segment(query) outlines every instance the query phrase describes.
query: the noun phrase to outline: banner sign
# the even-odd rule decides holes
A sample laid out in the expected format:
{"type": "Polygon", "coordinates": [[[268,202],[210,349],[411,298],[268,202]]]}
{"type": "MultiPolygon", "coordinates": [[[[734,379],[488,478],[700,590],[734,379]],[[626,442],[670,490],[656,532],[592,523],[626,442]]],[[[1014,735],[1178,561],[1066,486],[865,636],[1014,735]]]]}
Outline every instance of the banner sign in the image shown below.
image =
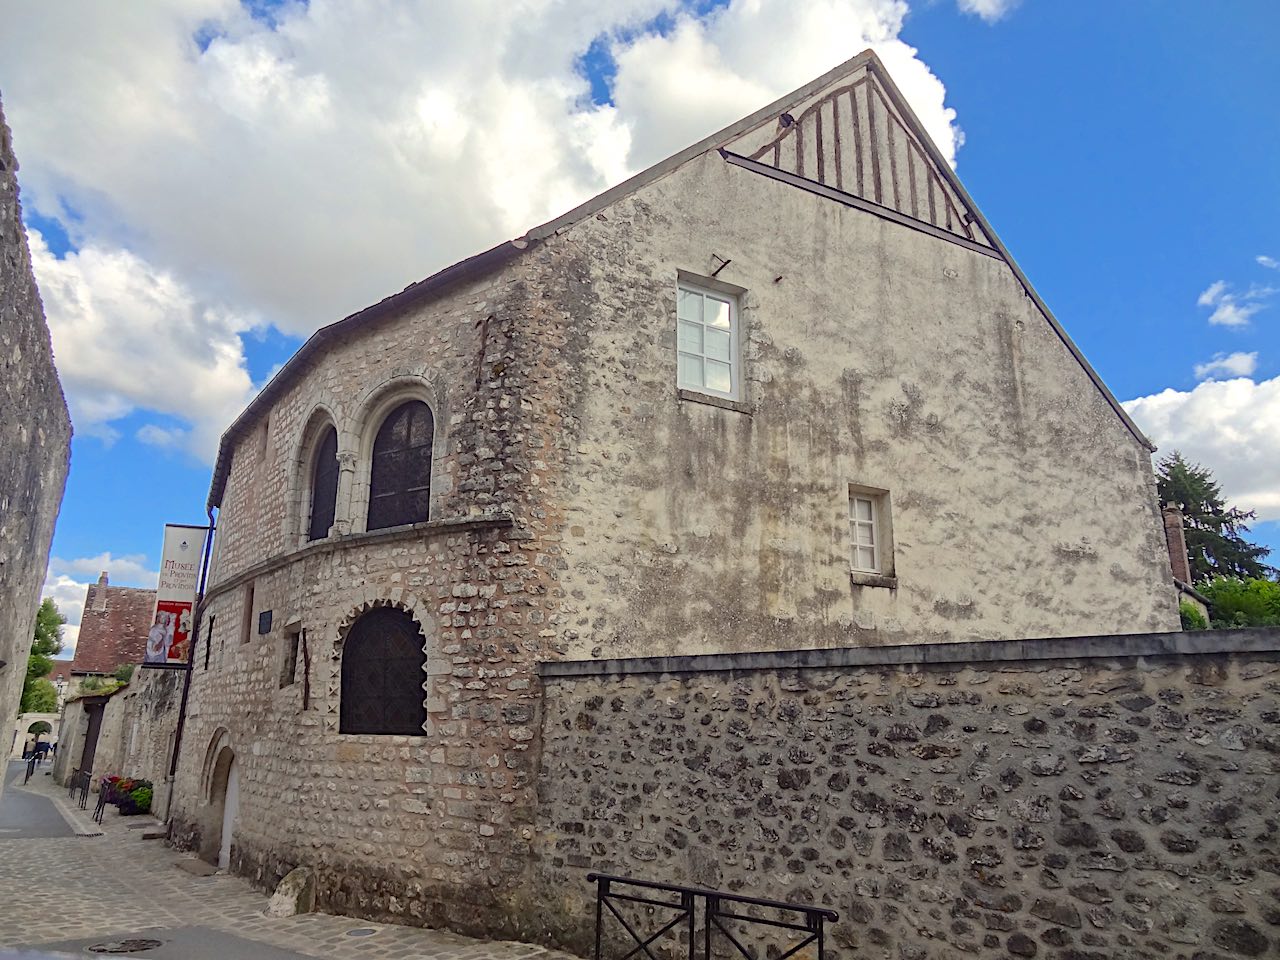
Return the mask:
{"type": "Polygon", "coordinates": [[[207,527],[167,524],[165,529],[155,611],[148,635],[143,666],[156,667],[187,667],[191,650],[190,639],[202,556],[208,531],[207,527]]]}

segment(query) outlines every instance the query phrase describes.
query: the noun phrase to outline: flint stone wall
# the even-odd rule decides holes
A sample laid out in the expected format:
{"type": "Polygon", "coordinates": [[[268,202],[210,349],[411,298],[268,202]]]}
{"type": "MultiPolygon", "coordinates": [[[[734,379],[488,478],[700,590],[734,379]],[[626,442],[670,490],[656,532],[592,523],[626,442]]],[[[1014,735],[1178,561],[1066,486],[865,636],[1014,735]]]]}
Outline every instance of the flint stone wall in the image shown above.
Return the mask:
{"type": "Polygon", "coordinates": [[[893,649],[822,651],[816,656],[776,655],[547,664],[538,838],[548,915],[565,923],[553,938],[585,951],[591,935],[590,869],[832,906],[842,916],[830,934],[837,956],[910,960],[1014,956],[1085,960],[1260,957],[1280,955],[1280,631],[1081,638],[1075,647],[1092,653],[1059,660],[1061,641],[986,644],[982,660],[964,645],[917,646],[894,661],[893,649]]]}

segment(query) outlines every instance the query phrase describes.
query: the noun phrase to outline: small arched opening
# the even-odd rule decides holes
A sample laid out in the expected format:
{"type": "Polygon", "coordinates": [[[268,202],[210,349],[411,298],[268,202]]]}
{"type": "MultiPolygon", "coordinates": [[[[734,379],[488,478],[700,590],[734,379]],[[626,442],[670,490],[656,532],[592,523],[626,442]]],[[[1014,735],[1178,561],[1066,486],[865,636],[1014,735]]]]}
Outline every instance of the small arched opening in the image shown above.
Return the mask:
{"type": "Polygon", "coordinates": [[[239,768],[234,751],[226,741],[225,735],[220,732],[210,746],[211,761],[207,767],[207,814],[200,852],[201,858],[226,871],[230,865],[239,813],[239,768]]]}

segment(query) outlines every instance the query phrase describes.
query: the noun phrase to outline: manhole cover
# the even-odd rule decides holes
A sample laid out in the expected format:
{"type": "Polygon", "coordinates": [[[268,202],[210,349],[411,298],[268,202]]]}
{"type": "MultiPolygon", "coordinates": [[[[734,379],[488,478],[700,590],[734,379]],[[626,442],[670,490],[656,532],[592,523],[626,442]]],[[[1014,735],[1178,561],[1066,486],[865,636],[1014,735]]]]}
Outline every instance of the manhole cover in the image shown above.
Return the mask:
{"type": "Polygon", "coordinates": [[[356,928],[347,931],[346,935],[350,937],[367,937],[375,934],[379,931],[373,928],[356,928]]]}
{"type": "Polygon", "coordinates": [[[95,944],[86,948],[86,952],[98,954],[132,954],[154,949],[162,945],[162,941],[154,939],[135,938],[116,941],[111,941],[95,944]]]}

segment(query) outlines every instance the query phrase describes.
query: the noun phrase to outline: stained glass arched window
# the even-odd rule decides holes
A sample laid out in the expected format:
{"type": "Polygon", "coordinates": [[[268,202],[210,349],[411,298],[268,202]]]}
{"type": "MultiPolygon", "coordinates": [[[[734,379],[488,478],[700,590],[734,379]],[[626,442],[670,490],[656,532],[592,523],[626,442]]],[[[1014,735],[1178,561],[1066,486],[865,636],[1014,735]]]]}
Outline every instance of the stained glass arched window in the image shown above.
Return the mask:
{"type": "Polygon", "coordinates": [[[424,735],[425,712],[423,687],[425,659],[424,638],[416,622],[405,612],[391,608],[377,608],[361,616],[350,628],[342,649],[340,714],[340,732],[356,734],[383,734],[424,735]]]}
{"type": "Polygon", "coordinates": [[[400,405],[390,413],[379,428],[373,447],[370,480],[370,494],[367,529],[372,530],[428,520],[434,426],[430,408],[422,401],[413,400],[400,405]]]}

